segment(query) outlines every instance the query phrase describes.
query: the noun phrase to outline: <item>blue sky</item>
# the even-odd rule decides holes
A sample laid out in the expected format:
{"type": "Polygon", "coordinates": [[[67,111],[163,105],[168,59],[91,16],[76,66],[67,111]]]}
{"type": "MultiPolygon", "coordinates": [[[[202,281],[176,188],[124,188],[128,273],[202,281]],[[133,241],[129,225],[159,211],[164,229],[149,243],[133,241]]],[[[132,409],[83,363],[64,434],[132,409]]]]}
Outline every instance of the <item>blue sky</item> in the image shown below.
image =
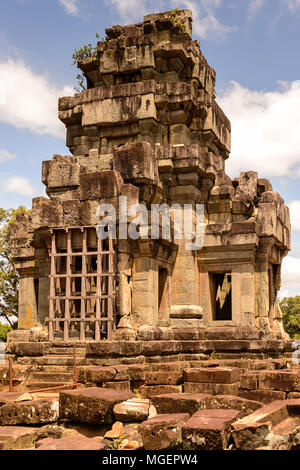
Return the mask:
{"type": "Polygon", "coordinates": [[[96,43],[96,33],[105,38],[105,28],[115,24],[127,24],[141,21],[145,14],[179,8],[193,9],[194,21],[193,25],[194,39],[200,40],[202,50],[209,63],[217,71],[217,99],[232,122],[232,153],[227,166],[231,178],[246,170],[257,170],[261,176],[269,177],[275,190],[281,194],[290,208],[293,227],[292,236],[292,250],[283,263],[283,284],[281,295],[300,295],[300,64],[299,55],[300,33],[300,0],[100,0],[0,0],[1,11],[0,28],[0,207],[15,207],[21,204],[31,208],[31,198],[44,193],[41,177],[41,161],[52,158],[53,154],[70,154],[65,145],[64,126],[57,120],[57,97],[74,93],[76,70],[71,64],[73,50],[89,42],[96,43]]]}

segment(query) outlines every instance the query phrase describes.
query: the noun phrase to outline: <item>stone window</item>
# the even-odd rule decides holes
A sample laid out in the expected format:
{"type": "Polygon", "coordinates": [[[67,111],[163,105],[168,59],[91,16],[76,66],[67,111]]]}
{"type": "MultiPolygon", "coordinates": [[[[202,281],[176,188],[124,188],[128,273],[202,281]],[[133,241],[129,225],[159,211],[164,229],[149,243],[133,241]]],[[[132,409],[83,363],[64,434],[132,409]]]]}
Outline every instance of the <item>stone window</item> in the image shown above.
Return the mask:
{"type": "Polygon", "coordinates": [[[71,339],[79,339],[83,341],[90,339],[100,340],[104,338],[111,339],[111,334],[115,326],[115,296],[116,258],[112,239],[102,240],[97,238],[95,227],[79,227],[64,230],[58,229],[52,231],[51,255],[50,292],[49,331],[49,340],[60,339],[67,341],[71,339]]]}

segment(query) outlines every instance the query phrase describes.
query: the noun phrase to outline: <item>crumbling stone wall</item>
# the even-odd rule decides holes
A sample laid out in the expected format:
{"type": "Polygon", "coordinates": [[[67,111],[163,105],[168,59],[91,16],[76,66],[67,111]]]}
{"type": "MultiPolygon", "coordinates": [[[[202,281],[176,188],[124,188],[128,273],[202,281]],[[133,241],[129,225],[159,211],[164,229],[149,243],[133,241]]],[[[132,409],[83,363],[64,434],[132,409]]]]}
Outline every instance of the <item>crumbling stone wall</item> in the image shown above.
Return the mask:
{"type": "Polygon", "coordinates": [[[111,203],[118,209],[118,196],[127,196],[130,205],[144,202],[150,211],[151,204],[191,204],[195,215],[196,204],[205,204],[205,232],[204,245],[201,249],[192,251],[186,249],[184,240],[162,239],[114,240],[117,257],[117,293],[116,304],[118,320],[117,337],[128,336],[135,338],[137,329],[143,325],[175,328],[250,325],[261,329],[265,335],[285,336],[282,326],[280,309],[276,297],[280,284],[280,271],[282,259],[290,248],[290,225],[288,208],[267,179],[259,178],[256,172],[249,171],[232,180],[225,172],[225,161],[229,157],[231,128],[229,121],[215,101],[215,73],[202,55],[199,42],[192,40],[192,15],[190,10],[180,10],[176,19],[169,12],[145,16],[143,23],[126,26],[115,26],[106,30],[106,40],[97,42],[97,56],[78,61],[78,66],[87,78],[87,90],[59,100],[59,117],[67,129],[66,143],[72,156],[55,155],[51,160],[43,162],[42,177],[48,197],[33,198],[32,215],[19,215],[11,231],[13,254],[20,277],[19,328],[47,327],[51,241],[51,229],[98,225],[97,209],[100,203],[111,203]],[[230,293],[232,306],[228,320],[217,319],[214,276],[219,273],[230,277],[230,293]],[[168,276],[163,308],[159,308],[160,274],[168,276]]]}

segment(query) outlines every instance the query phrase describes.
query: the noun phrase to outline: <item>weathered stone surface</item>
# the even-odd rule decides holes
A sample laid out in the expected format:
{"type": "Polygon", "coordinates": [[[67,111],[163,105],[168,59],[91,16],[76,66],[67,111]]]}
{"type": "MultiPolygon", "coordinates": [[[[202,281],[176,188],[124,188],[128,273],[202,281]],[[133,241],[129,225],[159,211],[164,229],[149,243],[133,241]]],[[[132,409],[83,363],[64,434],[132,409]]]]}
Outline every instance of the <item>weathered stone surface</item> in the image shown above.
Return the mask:
{"type": "Polygon", "coordinates": [[[250,400],[258,401],[264,404],[268,404],[274,401],[281,400],[285,400],[286,398],[286,393],[281,391],[265,390],[246,390],[238,389],[240,390],[236,393],[241,397],[250,400]]]}
{"type": "Polygon", "coordinates": [[[184,370],[183,374],[184,382],[209,383],[228,384],[232,384],[238,381],[240,376],[240,369],[236,368],[230,368],[218,367],[216,368],[190,369],[184,370]]]}
{"type": "Polygon", "coordinates": [[[233,425],[233,437],[237,448],[247,450],[261,448],[278,449],[287,450],[291,448],[300,430],[300,404],[299,400],[288,400],[284,401],[276,401],[265,406],[246,417],[237,421],[233,425]]]}
{"type": "Polygon", "coordinates": [[[177,413],[189,413],[187,414],[192,415],[197,411],[202,408],[202,405],[206,400],[209,396],[208,394],[200,394],[178,393],[169,393],[155,396],[151,398],[151,402],[156,409],[158,414],[177,413]]]}
{"type": "Polygon", "coordinates": [[[58,412],[59,408],[58,399],[47,399],[43,400],[36,400],[20,402],[10,402],[0,407],[0,424],[3,426],[9,425],[36,424],[56,422],[58,418],[58,412]]]}
{"type": "Polygon", "coordinates": [[[217,450],[221,450],[226,448],[229,438],[229,434],[230,424],[238,418],[240,411],[236,410],[220,409],[213,409],[211,410],[202,410],[195,413],[182,427],[182,441],[185,449],[217,450]]]}
{"type": "Polygon", "coordinates": [[[176,448],[179,444],[181,437],[181,428],[184,422],[189,418],[189,414],[181,413],[175,414],[162,414],[146,421],[139,426],[139,431],[142,437],[145,450],[160,450],[176,448]]]}
{"type": "Polygon", "coordinates": [[[107,442],[100,437],[88,438],[84,436],[69,436],[59,439],[48,438],[40,440],[36,445],[36,449],[42,451],[50,450],[59,451],[65,450],[66,451],[91,450],[95,451],[99,450],[103,450],[107,447],[107,442]]]}
{"type": "Polygon", "coordinates": [[[173,371],[171,372],[147,372],[145,378],[145,384],[148,385],[176,385],[181,384],[183,380],[183,376],[182,373],[173,371]]]}
{"type": "Polygon", "coordinates": [[[149,398],[153,397],[157,395],[168,393],[178,393],[182,392],[182,386],[174,385],[145,385],[140,388],[141,398],[149,398]]]}
{"type": "Polygon", "coordinates": [[[114,423],[111,430],[106,432],[104,436],[104,438],[111,439],[119,439],[124,433],[124,427],[122,423],[117,421],[117,422],[114,423]]]}
{"type": "Polygon", "coordinates": [[[59,405],[59,415],[60,419],[64,420],[95,424],[108,423],[112,423],[112,412],[114,405],[127,399],[134,398],[134,394],[130,392],[118,391],[110,389],[90,387],[92,388],[89,388],[60,392],[59,405]]]}
{"type": "Polygon", "coordinates": [[[39,428],[35,427],[11,426],[0,426],[0,441],[4,441],[6,445],[6,450],[18,450],[32,448],[38,439],[39,432],[39,428]]]}
{"type": "Polygon", "coordinates": [[[259,388],[263,390],[277,390],[289,392],[294,391],[300,391],[300,371],[266,371],[264,372],[260,372],[259,377],[259,388]]]}
{"type": "Polygon", "coordinates": [[[121,421],[129,421],[134,422],[143,421],[147,419],[149,415],[150,403],[149,399],[133,398],[118,404],[114,406],[113,411],[116,420],[121,421]]]}
{"type": "Polygon", "coordinates": [[[197,394],[201,394],[220,395],[238,395],[239,388],[237,384],[230,384],[206,383],[202,383],[184,382],[184,393],[197,394]]]}
{"type": "Polygon", "coordinates": [[[201,409],[232,409],[240,411],[239,418],[241,418],[248,415],[254,411],[262,407],[262,403],[253,400],[249,400],[239,397],[227,395],[221,395],[217,396],[210,396],[201,402],[201,409]]]}

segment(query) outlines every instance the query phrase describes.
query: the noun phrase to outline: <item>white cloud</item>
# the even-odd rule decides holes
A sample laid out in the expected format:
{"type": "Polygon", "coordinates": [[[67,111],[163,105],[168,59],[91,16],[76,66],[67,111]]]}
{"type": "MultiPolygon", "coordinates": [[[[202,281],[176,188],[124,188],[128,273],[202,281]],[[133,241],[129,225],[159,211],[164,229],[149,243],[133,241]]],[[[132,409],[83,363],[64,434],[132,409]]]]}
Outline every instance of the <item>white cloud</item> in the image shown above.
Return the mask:
{"type": "Polygon", "coordinates": [[[12,160],[12,159],[16,158],[16,155],[11,153],[4,149],[3,149],[1,150],[0,151],[0,163],[2,163],[8,160],[12,160]]]}
{"type": "Polygon", "coordinates": [[[298,231],[300,232],[300,200],[294,200],[288,204],[290,211],[291,225],[293,230],[298,231]]]}
{"type": "Polygon", "coordinates": [[[218,99],[220,105],[231,121],[232,127],[232,152],[227,164],[227,170],[232,177],[241,171],[256,169],[261,176],[297,176],[297,172],[300,173],[300,134],[299,130],[300,114],[300,81],[285,83],[281,82],[278,90],[272,92],[252,91],[232,81],[228,88],[218,99]]]}
{"type": "Polygon", "coordinates": [[[230,27],[220,24],[215,14],[215,10],[221,5],[222,0],[171,0],[171,2],[167,2],[163,0],[158,0],[152,1],[150,6],[148,0],[106,0],[106,3],[119,15],[123,22],[130,23],[141,21],[145,15],[155,12],[165,11],[172,8],[183,8],[193,10],[193,32],[201,38],[220,37],[234,29],[230,27]]]}
{"type": "Polygon", "coordinates": [[[298,8],[300,8],[300,0],[284,0],[285,3],[290,11],[293,11],[297,9],[298,8]]]}
{"type": "Polygon", "coordinates": [[[300,294],[300,259],[293,257],[289,255],[283,259],[282,266],[282,288],[280,292],[280,297],[292,295],[296,295],[296,293],[300,294]]]}
{"type": "Polygon", "coordinates": [[[5,192],[9,192],[19,194],[26,196],[31,197],[35,194],[35,189],[31,184],[28,178],[20,176],[12,176],[8,178],[3,182],[3,187],[2,187],[5,192]]]}
{"type": "Polygon", "coordinates": [[[147,2],[146,0],[106,0],[107,5],[114,11],[116,11],[124,23],[132,23],[143,20],[143,16],[151,12],[155,11],[155,7],[158,6],[158,12],[161,2],[153,2],[150,8],[146,6],[147,2]]]}
{"type": "Polygon", "coordinates": [[[60,137],[64,137],[65,133],[64,127],[57,117],[57,100],[59,96],[64,96],[73,94],[72,87],[66,86],[61,89],[50,83],[47,78],[32,71],[30,67],[19,60],[14,60],[10,59],[5,62],[0,63],[0,121],[14,126],[18,128],[28,129],[34,132],[42,134],[49,134],[60,137]]]}
{"type": "Polygon", "coordinates": [[[74,16],[78,16],[79,14],[79,8],[78,3],[79,5],[79,0],[59,0],[59,2],[66,12],[66,13],[74,16]]]}
{"type": "Polygon", "coordinates": [[[250,20],[254,18],[254,17],[263,6],[264,5],[266,0],[251,0],[248,7],[248,19],[250,20]]]}

